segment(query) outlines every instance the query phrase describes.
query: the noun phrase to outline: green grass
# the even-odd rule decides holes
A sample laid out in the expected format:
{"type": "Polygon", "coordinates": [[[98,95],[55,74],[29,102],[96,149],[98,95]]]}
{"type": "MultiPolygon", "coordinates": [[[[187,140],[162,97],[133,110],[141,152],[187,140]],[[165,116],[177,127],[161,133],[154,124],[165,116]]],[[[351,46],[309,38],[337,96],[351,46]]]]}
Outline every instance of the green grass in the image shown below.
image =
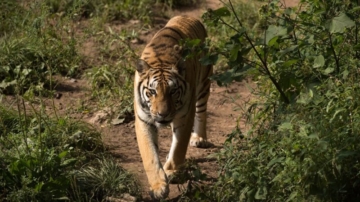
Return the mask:
{"type": "Polygon", "coordinates": [[[109,196],[116,197],[120,197],[123,193],[137,194],[140,189],[133,177],[122,168],[118,166],[106,151],[101,139],[101,134],[89,125],[84,123],[65,118],[51,118],[39,112],[31,115],[27,114],[21,108],[17,111],[6,109],[0,106],[0,157],[1,161],[0,170],[0,187],[2,191],[0,195],[0,201],[51,201],[62,198],[70,200],[91,201],[83,199],[93,196],[92,201],[100,201],[109,196]],[[104,187],[98,184],[105,183],[104,187]]]}
{"type": "Polygon", "coordinates": [[[5,26],[0,33],[0,70],[0,92],[9,94],[24,93],[32,87],[37,86],[43,87],[49,85],[48,75],[59,74],[69,76],[76,76],[82,64],[81,59],[76,50],[77,43],[71,32],[69,32],[66,20],[51,17],[44,4],[36,3],[30,5],[26,8],[18,3],[7,3],[7,6],[0,9],[7,9],[3,25],[5,26]]]}

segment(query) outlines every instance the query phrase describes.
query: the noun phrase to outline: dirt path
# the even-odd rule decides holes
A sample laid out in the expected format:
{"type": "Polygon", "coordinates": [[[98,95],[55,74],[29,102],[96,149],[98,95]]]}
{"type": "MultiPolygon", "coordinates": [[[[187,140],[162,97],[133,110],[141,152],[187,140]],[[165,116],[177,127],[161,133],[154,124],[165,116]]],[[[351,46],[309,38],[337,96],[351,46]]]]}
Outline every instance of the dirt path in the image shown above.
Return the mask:
{"type": "MultiPolygon", "coordinates": [[[[244,106],[244,103],[250,99],[250,91],[246,82],[234,83],[228,87],[220,87],[214,83],[211,85],[211,93],[208,105],[208,127],[207,129],[209,141],[215,145],[207,149],[200,149],[188,147],[186,159],[194,158],[200,167],[201,171],[206,174],[211,178],[216,178],[218,169],[217,162],[208,158],[209,155],[222,148],[223,143],[227,137],[227,134],[231,133],[234,128],[241,113],[238,109],[244,106]]],[[[143,196],[145,201],[151,201],[149,194],[148,195],[149,187],[148,182],[143,167],[137,144],[134,128],[134,122],[117,126],[113,126],[110,128],[103,128],[104,140],[105,144],[109,146],[110,152],[119,159],[119,163],[125,168],[137,176],[143,188],[143,196]]],[[[200,18],[207,8],[216,9],[222,5],[219,0],[207,0],[204,4],[195,8],[188,9],[175,10],[172,15],[184,14],[200,18]]],[[[162,129],[159,133],[159,153],[161,161],[164,163],[171,144],[171,133],[170,129],[162,129]]],[[[177,184],[170,184],[170,190],[169,199],[173,199],[177,197],[181,194],[177,184]]],[[[284,5],[293,6],[297,4],[299,0],[286,0],[284,5]]],[[[244,120],[240,120],[239,125],[242,130],[245,127],[244,120]]],[[[147,36],[145,38],[145,43],[153,36],[147,36]]]]}
{"type": "MultiPolygon", "coordinates": [[[[228,87],[220,87],[213,83],[211,89],[211,94],[208,105],[208,140],[215,145],[207,149],[200,149],[189,147],[186,158],[194,158],[200,167],[201,171],[211,177],[216,178],[216,173],[218,168],[215,161],[207,158],[208,155],[220,149],[228,134],[233,130],[236,125],[236,121],[239,116],[240,112],[235,110],[246,100],[249,100],[250,94],[245,83],[235,83],[228,87]],[[234,103],[233,98],[237,98],[234,103]]],[[[137,176],[143,187],[143,196],[145,201],[151,201],[148,192],[149,188],[147,179],[143,167],[137,144],[134,128],[134,121],[120,126],[113,126],[110,128],[103,128],[103,139],[106,145],[108,145],[111,153],[119,159],[119,163],[125,168],[137,176]]],[[[215,9],[221,5],[220,1],[216,0],[207,0],[205,6],[200,6],[196,8],[178,10],[174,11],[174,15],[184,14],[200,18],[207,8],[215,9]]],[[[170,148],[172,138],[170,129],[162,129],[159,133],[159,152],[160,158],[163,163],[170,148]]],[[[169,200],[178,197],[181,193],[178,188],[178,184],[171,184],[170,189],[169,200]]],[[[152,38],[147,35],[146,39],[152,38]]]]}

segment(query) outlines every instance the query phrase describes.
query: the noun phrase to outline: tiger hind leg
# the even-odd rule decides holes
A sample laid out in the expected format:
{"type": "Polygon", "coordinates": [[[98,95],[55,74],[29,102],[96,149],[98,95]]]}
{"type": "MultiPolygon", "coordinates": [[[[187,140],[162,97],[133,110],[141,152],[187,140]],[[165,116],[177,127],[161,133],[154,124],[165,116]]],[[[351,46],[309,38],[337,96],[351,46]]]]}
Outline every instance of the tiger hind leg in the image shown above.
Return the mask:
{"type": "Polygon", "coordinates": [[[206,85],[208,86],[205,92],[205,95],[201,94],[199,95],[202,96],[198,98],[196,104],[196,111],[195,115],[193,132],[192,132],[190,140],[190,146],[201,148],[207,148],[211,146],[212,145],[211,143],[207,141],[207,135],[206,131],[207,119],[207,104],[209,96],[209,92],[210,84],[206,85]]]}

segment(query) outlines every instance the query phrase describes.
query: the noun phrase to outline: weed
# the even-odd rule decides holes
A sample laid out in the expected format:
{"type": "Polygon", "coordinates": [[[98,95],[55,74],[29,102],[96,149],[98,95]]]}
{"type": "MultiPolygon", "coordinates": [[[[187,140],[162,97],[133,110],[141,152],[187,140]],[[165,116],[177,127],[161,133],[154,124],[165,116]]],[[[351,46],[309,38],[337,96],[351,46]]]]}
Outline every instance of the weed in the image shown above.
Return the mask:
{"type": "Polygon", "coordinates": [[[76,180],[76,185],[81,188],[84,193],[88,196],[93,196],[91,197],[97,200],[100,200],[106,197],[111,197],[120,198],[124,194],[129,194],[140,197],[140,188],[137,182],[132,175],[117,165],[115,161],[111,159],[98,159],[98,161],[93,165],[86,166],[75,172],[74,176],[76,180]]]}

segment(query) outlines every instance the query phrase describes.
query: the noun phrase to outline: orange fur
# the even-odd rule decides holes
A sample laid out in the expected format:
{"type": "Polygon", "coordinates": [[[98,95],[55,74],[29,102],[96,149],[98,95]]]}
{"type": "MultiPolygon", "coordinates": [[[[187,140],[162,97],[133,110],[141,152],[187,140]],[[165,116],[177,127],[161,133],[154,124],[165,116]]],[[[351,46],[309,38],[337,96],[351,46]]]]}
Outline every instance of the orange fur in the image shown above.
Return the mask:
{"type": "Polygon", "coordinates": [[[178,16],[171,19],[164,28],[159,31],[146,46],[142,54],[135,74],[134,93],[135,129],[139,148],[146,174],[149,182],[152,195],[155,199],[165,198],[169,194],[168,179],[169,175],[173,174],[184,161],[189,141],[191,146],[204,147],[208,146],[206,134],[206,106],[209,95],[210,81],[208,77],[212,75],[212,66],[203,66],[199,61],[200,55],[183,62],[179,41],[183,39],[200,39],[204,41],[206,37],[206,30],[200,21],[194,18],[183,16],[178,16]],[[158,156],[157,128],[167,124],[171,124],[173,135],[173,140],[166,163],[162,166],[158,156]],[[192,133],[193,126],[195,131],[192,133]]]}

